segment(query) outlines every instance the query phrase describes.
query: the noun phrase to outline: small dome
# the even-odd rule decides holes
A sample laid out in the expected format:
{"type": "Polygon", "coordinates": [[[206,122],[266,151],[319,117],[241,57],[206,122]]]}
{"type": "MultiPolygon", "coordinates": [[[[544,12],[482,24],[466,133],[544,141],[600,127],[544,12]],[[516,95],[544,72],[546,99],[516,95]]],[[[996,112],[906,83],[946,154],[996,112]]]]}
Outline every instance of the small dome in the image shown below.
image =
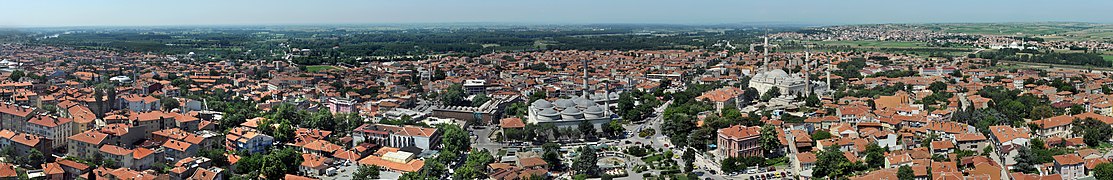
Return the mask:
{"type": "Polygon", "coordinates": [[[582,113],[579,109],[575,108],[567,108],[562,111],[561,110],[561,114],[570,115],[575,115],[582,114],[582,113]]]}
{"type": "Polygon", "coordinates": [[[603,113],[603,109],[601,107],[597,106],[590,106],[584,110],[586,111],[584,112],[589,113],[603,113]]]}
{"type": "Polygon", "coordinates": [[[549,102],[543,99],[539,99],[531,104],[534,108],[549,108],[553,107],[552,103],[549,102]]]}
{"type": "Polygon", "coordinates": [[[572,101],[567,99],[558,99],[560,100],[556,100],[553,104],[558,108],[566,108],[574,106],[576,104],[572,101]]]}
{"type": "Polygon", "coordinates": [[[578,98],[574,100],[574,103],[579,107],[586,107],[595,105],[594,101],[583,98],[578,98]]]}
{"type": "Polygon", "coordinates": [[[546,108],[540,112],[538,113],[542,116],[554,116],[559,115],[559,113],[551,108],[546,108]]]}

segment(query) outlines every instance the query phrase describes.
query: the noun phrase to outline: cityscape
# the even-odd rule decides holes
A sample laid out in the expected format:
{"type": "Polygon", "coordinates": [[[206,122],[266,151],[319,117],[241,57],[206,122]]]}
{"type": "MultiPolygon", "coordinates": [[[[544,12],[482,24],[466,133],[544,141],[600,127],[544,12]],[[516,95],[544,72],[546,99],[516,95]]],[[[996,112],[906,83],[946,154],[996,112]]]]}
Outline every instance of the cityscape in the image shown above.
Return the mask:
{"type": "Polygon", "coordinates": [[[1113,3],[1083,1],[1035,7],[1018,2],[998,8],[1042,12],[1024,15],[973,11],[965,7],[948,10],[927,10],[949,2],[891,2],[874,0],[837,2],[838,11],[823,7],[836,2],[716,2],[724,6],[701,9],[671,1],[603,2],[487,2],[277,1],[272,3],[200,0],[196,2],[6,2],[0,20],[0,179],[87,180],[404,179],[581,180],[587,179],[770,180],[846,179],[851,180],[1113,180],[1113,20],[1113,14],[1094,14],[1091,10],[1113,12],[1113,3]],[[923,6],[901,13],[889,8],[923,6]],[[893,16],[862,13],[873,8],[893,16]],[[790,5],[803,10],[777,9],[790,5]]]}

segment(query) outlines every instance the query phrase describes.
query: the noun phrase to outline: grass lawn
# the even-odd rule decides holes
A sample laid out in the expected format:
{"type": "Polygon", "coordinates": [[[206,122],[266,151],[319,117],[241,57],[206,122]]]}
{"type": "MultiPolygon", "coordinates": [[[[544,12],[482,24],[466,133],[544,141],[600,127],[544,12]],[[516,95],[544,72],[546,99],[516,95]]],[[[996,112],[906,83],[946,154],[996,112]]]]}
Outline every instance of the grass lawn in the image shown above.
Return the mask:
{"type": "Polygon", "coordinates": [[[310,66],[307,66],[306,69],[309,72],[317,72],[325,70],[336,69],[337,69],[337,67],[329,65],[314,65],[310,66]]]}
{"type": "Polygon", "coordinates": [[[664,156],[661,154],[655,154],[650,156],[649,156],[642,159],[643,161],[647,163],[659,161],[664,159],[664,156]]]}
{"type": "Polygon", "coordinates": [[[1102,55],[1103,58],[1108,61],[1113,61],[1113,55],[1102,55]]]}

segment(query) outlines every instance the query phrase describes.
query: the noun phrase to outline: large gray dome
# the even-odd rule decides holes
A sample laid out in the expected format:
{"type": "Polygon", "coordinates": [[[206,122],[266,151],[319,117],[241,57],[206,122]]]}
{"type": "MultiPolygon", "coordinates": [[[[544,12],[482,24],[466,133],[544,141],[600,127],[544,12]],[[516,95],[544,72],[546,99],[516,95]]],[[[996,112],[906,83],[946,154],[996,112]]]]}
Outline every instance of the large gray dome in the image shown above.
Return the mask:
{"type": "Polygon", "coordinates": [[[761,75],[765,76],[762,78],[784,78],[788,77],[788,73],[780,69],[773,69],[775,70],[768,71],[761,74],[761,75]]]}

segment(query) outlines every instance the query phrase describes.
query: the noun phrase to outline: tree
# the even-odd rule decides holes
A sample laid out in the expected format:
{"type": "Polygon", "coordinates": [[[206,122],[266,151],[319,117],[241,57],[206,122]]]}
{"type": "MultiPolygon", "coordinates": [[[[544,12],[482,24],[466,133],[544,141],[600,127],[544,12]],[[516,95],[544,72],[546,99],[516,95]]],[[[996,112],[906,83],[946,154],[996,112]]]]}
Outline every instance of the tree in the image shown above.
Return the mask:
{"type": "Polygon", "coordinates": [[[818,153],[816,164],[813,173],[813,177],[822,178],[826,177],[832,179],[844,177],[853,172],[853,166],[845,156],[834,146],[830,146],[818,153]]]}
{"type": "Polygon", "coordinates": [[[457,106],[467,106],[465,99],[465,92],[461,84],[454,84],[449,87],[445,91],[441,96],[441,102],[446,105],[457,106]]]}
{"type": "Polygon", "coordinates": [[[471,105],[471,106],[476,107],[478,107],[485,103],[491,99],[490,97],[483,93],[481,93],[476,95],[472,98],[471,105]]]}
{"type": "Polygon", "coordinates": [[[760,94],[758,90],[752,87],[748,87],[750,88],[746,88],[744,92],[743,91],[743,95],[747,101],[751,101],[757,99],[759,99],[760,94]]]}
{"type": "Polygon", "coordinates": [[[692,149],[688,149],[683,153],[681,158],[684,162],[685,163],[684,167],[684,171],[687,172],[691,172],[694,168],[695,154],[694,154],[692,149]]]}
{"type": "Polygon", "coordinates": [[[522,118],[528,115],[528,105],[527,105],[523,102],[516,102],[511,104],[507,107],[506,114],[512,116],[522,118]]]}
{"type": "Polygon", "coordinates": [[[168,111],[180,107],[180,104],[178,100],[171,97],[163,97],[160,99],[160,103],[163,109],[168,111]]]}
{"type": "Polygon", "coordinates": [[[1035,159],[1036,158],[1030,148],[1026,146],[1019,146],[1017,149],[1017,156],[1013,159],[1017,162],[1014,166],[1014,171],[1018,172],[1029,173],[1033,173],[1038,172],[1034,165],[1038,164],[1035,159]]]}
{"type": "Polygon", "coordinates": [[[1097,179],[1113,179],[1113,163],[1103,163],[1098,165],[1092,170],[1094,173],[1094,177],[1097,179]]]}
{"type": "Polygon", "coordinates": [[[1032,119],[1043,119],[1051,117],[1055,116],[1054,115],[1054,110],[1051,106],[1045,105],[1040,105],[1038,106],[1034,106],[1030,112],[1029,114],[1029,118],[1032,119]]]}
{"type": "Polygon", "coordinates": [[[767,155],[773,154],[778,149],[782,148],[783,146],[778,138],[778,135],[776,129],[773,125],[766,125],[761,127],[760,133],[761,135],[759,141],[760,146],[764,150],[767,155]]]}
{"type": "MultiPolygon", "coordinates": [[[[624,92],[621,93],[617,102],[617,112],[628,112],[634,110],[636,105],[636,101],[632,94],[635,92],[624,92]]],[[[621,115],[623,119],[634,120],[635,117],[631,117],[635,113],[622,113],[621,115]]]]}
{"type": "Polygon", "coordinates": [[[26,76],[26,74],[25,72],[20,70],[12,71],[9,77],[9,80],[14,81],[19,81],[22,77],[26,76]]]}
{"type": "Polygon", "coordinates": [[[547,93],[544,91],[538,91],[531,93],[529,96],[529,101],[527,102],[531,103],[536,101],[540,99],[544,99],[547,97],[547,93]]]}
{"type": "Polygon", "coordinates": [[[602,129],[605,136],[612,137],[616,137],[620,135],[624,130],[621,123],[618,121],[612,121],[606,124],[602,129]]]}
{"type": "Polygon", "coordinates": [[[1075,115],[1083,113],[1085,110],[1085,109],[1082,105],[1074,104],[1076,105],[1072,105],[1069,110],[1071,115],[1075,115]]]}
{"type": "Polygon", "coordinates": [[[806,105],[810,107],[819,107],[819,106],[821,103],[821,101],[818,96],[814,93],[810,93],[810,94],[805,100],[806,105]]]}
{"type": "Polygon", "coordinates": [[[464,131],[461,127],[454,125],[440,125],[437,130],[442,132],[442,140],[443,147],[441,152],[451,152],[456,153],[465,152],[470,146],[470,138],[468,137],[468,133],[464,131]]]}
{"type": "Polygon", "coordinates": [[[874,168],[879,168],[885,165],[885,159],[884,154],[886,150],[878,145],[877,143],[870,143],[866,148],[865,152],[866,158],[866,163],[869,167],[874,168]]]}
{"type": "Polygon", "coordinates": [[[781,96],[781,93],[779,88],[777,87],[772,87],[764,93],[761,98],[762,101],[768,101],[773,98],[781,96]]]}
{"type": "Polygon", "coordinates": [[[821,140],[827,139],[831,137],[832,135],[827,131],[816,131],[811,134],[811,138],[816,141],[821,140]]]}
{"type": "Polygon", "coordinates": [[[542,145],[544,153],[542,156],[542,158],[546,163],[550,165],[550,170],[557,171],[563,169],[561,157],[559,153],[560,145],[549,142],[551,143],[546,143],[542,145]]]}
{"type": "Polygon", "coordinates": [[[583,146],[578,149],[579,154],[573,161],[573,166],[572,164],[573,171],[577,174],[585,174],[595,178],[598,174],[599,170],[597,163],[598,162],[595,150],[593,147],[583,146]]]}
{"type": "Polygon", "coordinates": [[[586,121],[580,121],[580,124],[577,126],[581,134],[582,132],[583,137],[586,138],[591,137],[595,137],[596,129],[594,125],[588,121],[584,120],[586,121]]]}
{"type": "Polygon", "coordinates": [[[463,166],[461,166],[455,171],[453,175],[454,179],[486,179],[486,166],[494,161],[493,156],[486,150],[478,151],[480,150],[473,150],[473,153],[469,153],[465,162],[463,166]]]}
{"type": "Polygon", "coordinates": [[[353,179],[356,180],[368,180],[379,179],[380,172],[381,168],[377,166],[371,165],[361,165],[353,175],[353,179]]]}
{"type": "Polygon", "coordinates": [[[915,178],[914,172],[911,168],[910,166],[904,165],[906,166],[901,166],[898,170],[898,171],[897,175],[899,180],[914,180],[915,178]]]}
{"type": "Polygon", "coordinates": [[[1096,120],[1092,118],[1087,118],[1083,119],[1077,119],[1072,122],[1073,126],[1072,131],[1076,134],[1082,134],[1084,142],[1091,147],[1097,147],[1108,140],[1113,132],[1113,128],[1100,121],[1096,120]]]}

